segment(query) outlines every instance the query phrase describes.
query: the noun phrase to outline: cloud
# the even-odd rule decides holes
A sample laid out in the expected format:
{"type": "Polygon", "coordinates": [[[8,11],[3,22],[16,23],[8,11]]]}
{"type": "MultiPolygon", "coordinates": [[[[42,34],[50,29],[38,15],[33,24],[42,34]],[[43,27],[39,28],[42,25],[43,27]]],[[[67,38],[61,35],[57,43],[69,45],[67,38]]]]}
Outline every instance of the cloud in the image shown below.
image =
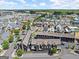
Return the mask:
{"type": "Polygon", "coordinates": [[[11,9],[12,7],[12,9],[16,8],[17,3],[15,2],[9,1],[9,2],[5,0],[0,0],[0,9],[11,9]]]}
{"type": "Polygon", "coordinates": [[[26,0],[16,0],[22,3],[26,3],[26,0]]]}
{"type": "Polygon", "coordinates": [[[60,1],[61,0],[50,0],[51,3],[52,1],[52,3],[57,5],[61,4],[60,1]]]}
{"type": "Polygon", "coordinates": [[[38,5],[43,6],[47,5],[45,4],[47,3],[42,2],[38,5]]]}
{"type": "Polygon", "coordinates": [[[52,7],[50,8],[57,9],[79,9],[79,0],[51,0],[49,1],[53,4],[49,5],[52,7]]]}
{"type": "Polygon", "coordinates": [[[0,5],[14,5],[18,3],[15,2],[8,2],[4,0],[0,0],[0,5]]]}
{"type": "Polygon", "coordinates": [[[54,5],[62,5],[66,3],[64,0],[50,0],[50,2],[54,5]]]}
{"type": "Polygon", "coordinates": [[[33,7],[37,7],[37,4],[32,4],[33,7]]]}

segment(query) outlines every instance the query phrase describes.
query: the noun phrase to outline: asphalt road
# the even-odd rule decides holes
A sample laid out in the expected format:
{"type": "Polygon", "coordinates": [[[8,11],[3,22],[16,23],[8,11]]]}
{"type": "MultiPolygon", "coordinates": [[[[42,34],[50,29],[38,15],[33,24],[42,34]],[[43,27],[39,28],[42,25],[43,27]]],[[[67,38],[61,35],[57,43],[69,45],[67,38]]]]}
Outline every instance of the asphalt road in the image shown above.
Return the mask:
{"type": "Polygon", "coordinates": [[[65,49],[63,49],[59,55],[60,56],[50,56],[46,53],[41,53],[29,54],[22,55],[24,56],[20,58],[22,59],[60,59],[58,58],[65,59],[79,59],[79,55],[75,55],[70,53],[69,50],[65,49]]]}
{"type": "Polygon", "coordinates": [[[54,57],[28,57],[26,58],[20,58],[23,59],[58,59],[54,57]]]}
{"type": "Polygon", "coordinates": [[[49,57],[45,56],[47,57],[24,57],[20,59],[60,59],[58,58],[65,59],[79,59],[79,55],[77,56],[70,54],[65,55],[56,57],[52,56],[51,58],[51,56],[49,57]]]}

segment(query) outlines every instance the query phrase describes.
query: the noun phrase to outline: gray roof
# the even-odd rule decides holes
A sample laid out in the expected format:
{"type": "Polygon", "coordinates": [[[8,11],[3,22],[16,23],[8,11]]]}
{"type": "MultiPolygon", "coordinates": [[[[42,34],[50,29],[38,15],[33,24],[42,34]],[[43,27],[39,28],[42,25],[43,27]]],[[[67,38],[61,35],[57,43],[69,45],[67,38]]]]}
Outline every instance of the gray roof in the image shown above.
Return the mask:
{"type": "Polygon", "coordinates": [[[30,30],[28,31],[26,36],[25,37],[23,41],[23,44],[27,46],[28,44],[28,42],[30,38],[31,34],[37,30],[37,28],[32,28],[33,30],[32,31],[30,30]]]}
{"type": "Polygon", "coordinates": [[[31,33],[30,29],[27,33],[27,34],[24,39],[23,42],[23,44],[27,46],[31,33]]]}
{"type": "Polygon", "coordinates": [[[52,44],[61,44],[61,40],[59,39],[32,39],[31,45],[32,44],[49,44],[47,43],[52,44]]]}
{"type": "Polygon", "coordinates": [[[62,37],[73,38],[75,37],[74,34],[68,33],[58,33],[50,32],[52,33],[48,32],[37,32],[37,35],[46,35],[51,36],[62,37]]]}

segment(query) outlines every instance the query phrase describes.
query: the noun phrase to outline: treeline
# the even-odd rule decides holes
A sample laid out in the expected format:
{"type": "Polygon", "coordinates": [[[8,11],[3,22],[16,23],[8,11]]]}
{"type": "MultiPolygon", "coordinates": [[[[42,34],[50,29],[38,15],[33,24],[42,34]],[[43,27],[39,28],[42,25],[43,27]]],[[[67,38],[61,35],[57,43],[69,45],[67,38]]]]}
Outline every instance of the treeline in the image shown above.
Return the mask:
{"type": "Polygon", "coordinates": [[[21,13],[27,13],[28,10],[31,14],[33,14],[39,12],[39,13],[43,12],[47,13],[60,14],[78,14],[79,16],[79,10],[78,9],[74,10],[70,9],[72,10],[64,9],[26,9],[20,10],[17,9],[13,10],[0,10],[3,11],[14,11],[18,13],[20,12],[21,13]]]}
{"type": "Polygon", "coordinates": [[[62,14],[64,14],[62,15],[67,14],[78,14],[79,16],[79,10],[61,10],[55,9],[57,10],[53,9],[55,10],[30,10],[30,13],[33,13],[31,14],[35,13],[40,12],[38,13],[44,12],[48,13],[59,14],[57,15],[62,14]]]}

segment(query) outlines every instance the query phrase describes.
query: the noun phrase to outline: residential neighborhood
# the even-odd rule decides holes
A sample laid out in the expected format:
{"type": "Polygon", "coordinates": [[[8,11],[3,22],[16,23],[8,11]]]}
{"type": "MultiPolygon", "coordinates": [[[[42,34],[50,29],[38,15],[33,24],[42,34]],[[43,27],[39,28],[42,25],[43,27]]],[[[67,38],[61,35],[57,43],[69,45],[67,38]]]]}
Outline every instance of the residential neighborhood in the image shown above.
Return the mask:
{"type": "Polygon", "coordinates": [[[78,12],[79,12],[78,10],[74,11],[76,10],[69,11],[71,10],[67,10],[69,12],[66,12],[66,10],[59,11],[53,10],[0,10],[0,57],[2,58],[3,56],[9,59],[38,59],[42,58],[40,59],[68,59],[66,58],[74,59],[78,59],[79,57],[79,16],[78,12]]]}

